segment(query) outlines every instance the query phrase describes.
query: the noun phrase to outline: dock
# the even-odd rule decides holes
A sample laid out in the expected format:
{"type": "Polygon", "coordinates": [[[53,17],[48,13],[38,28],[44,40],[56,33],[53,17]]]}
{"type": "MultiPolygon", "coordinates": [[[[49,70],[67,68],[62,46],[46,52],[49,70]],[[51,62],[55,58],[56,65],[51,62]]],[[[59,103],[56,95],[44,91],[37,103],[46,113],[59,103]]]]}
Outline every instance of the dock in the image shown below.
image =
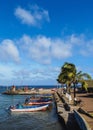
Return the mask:
{"type": "Polygon", "coordinates": [[[76,95],[79,100],[81,100],[81,103],[77,105],[74,105],[73,98],[73,93],[71,94],[72,96],[72,101],[69,101],[65,94],[64,95],[61,91],[61,89],[58,89],[55,93],[54,95],[56,103],[58,116],[60,121],[65,125],[67,130],[93,130],[93,117],[91,117],[88,113],[88,112],[92,112],[93,114],[93,94],[89,95],[91,94],[85,93],[77,93],[76,95]],[[77,116],[77,120],[76,118],[77,116]]]}
{"type": "Polygon", "coordinates": [[[63,97],[61,97],[61,95],[57,92],[55,92],[54,97],[56,102],[57,112],[59,120],[62,124],[63,126],[64,124],[65,129],[68,130],[80,130],[79,126],[74,117],[74,114],[69,105],[68,103],[67,105],[67,103],[63,97]]]}

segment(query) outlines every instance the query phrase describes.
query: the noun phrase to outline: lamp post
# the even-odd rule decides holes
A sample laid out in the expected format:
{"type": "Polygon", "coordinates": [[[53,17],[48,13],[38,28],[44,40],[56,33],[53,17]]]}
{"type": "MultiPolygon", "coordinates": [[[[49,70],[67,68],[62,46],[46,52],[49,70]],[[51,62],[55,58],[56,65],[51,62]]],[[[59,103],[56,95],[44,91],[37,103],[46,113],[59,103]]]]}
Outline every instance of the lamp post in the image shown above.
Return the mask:
{"type": "Polygon", "coordinates": [[[74,101],[76,97],[76,90],[75,92],[76,86],[75,82],[74,85],[74,101]]]}
{"type": "Polygon", "coordinates": [[[76,100],[77,102],[76,95],[76,86],[78,82],[77,79],[74,83],[74,105],[76,105],[76,100]]]}

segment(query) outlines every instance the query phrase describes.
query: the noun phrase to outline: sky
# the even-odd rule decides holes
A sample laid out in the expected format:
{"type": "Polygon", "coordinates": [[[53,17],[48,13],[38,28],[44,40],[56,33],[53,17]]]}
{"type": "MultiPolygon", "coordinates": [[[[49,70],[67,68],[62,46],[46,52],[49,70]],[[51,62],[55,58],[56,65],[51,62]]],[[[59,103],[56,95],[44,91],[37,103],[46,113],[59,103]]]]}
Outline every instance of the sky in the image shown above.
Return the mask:
{"type": "Polygon", "coordinates": [[[75,64],[77,71],[81,71],[89,74],[93,77],[93,0],[77,0],[79,1],[71,0],[0,0],[0,85],[58,85],[56,80],[64,63],[67,62],[75,64]]]}

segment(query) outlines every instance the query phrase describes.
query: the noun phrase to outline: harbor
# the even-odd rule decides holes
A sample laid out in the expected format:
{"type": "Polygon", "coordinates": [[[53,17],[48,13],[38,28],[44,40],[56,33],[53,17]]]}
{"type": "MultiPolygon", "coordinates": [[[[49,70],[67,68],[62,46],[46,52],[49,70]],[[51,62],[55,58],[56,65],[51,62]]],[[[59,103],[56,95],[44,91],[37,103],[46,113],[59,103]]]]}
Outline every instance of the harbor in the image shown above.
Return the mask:
{"type": "Polygon", "coordinates": [[[0,3],[0,69],[0,130],[93,130],[93,62],[93,8],[93,0],[77,0],[79,1],[71,0],[6,0],[1,0],[0,3]]]}
{"type": "MultiPolygon", "coordinates": [[[[93,113],[93,94],[91,93],[78,93],[77,91],[76,95],[77,99],[82,102],[75,104],[74,103],[74,95],[72,91],[71,95],[72,99],[70,101],[66,94],[65,92],[65,95],[62,91],[62,88],[57,88],[53,89],[55,88],[49,89],[41,89],[40,87],[40,91],[38,88],[38,93],[36,88],[36,90],[32,90],[32,91],[27,89],[27,90],[22,93],[19,92],[15,90],[13,86],[12,91],[9,91],[9,90],[5,92],[2,93],[5,95],[12,95],[14,94],[15,96],[20,95],[25,95],[23,96],[27,95],[30,96],[34,94],[35,95],[39,95],[40,98],[40,95],[44,95],[42,96],[49,95],[47,96],[51,95],[52,99],[53,98],[55,106],[55,110],[57,114],[59,122],[62,126],[64,129],[65,130],[74,130],[74,127],[77,130],[93,130],[93,116],[89,115],[93,113]],[[16,91],[16,95],[15,93],[16,91]],[[9,93],[6,93],[7,92],[9,93]]],[[[21,91],[22,92],[22,89],[21,91]]]]}
{"type": "MultiPolygon", "coordinates": [[[[9,95],[0,93],[0,102],[1,100],[0,109],[0,129],[7,130],[7,129],[11,130],[15,129],[20,130],[37,130],[35,129],[40,130],[64,130],[59,121],[58,118],[56,111],[56,107],[54,102],[53,100],[50,106],[47,110],[43,110],[30,112],[10,112],[6,109],[11,105],[15,105],[14,106],[19,103],[23,104],[24,102],[25,104],[25,99],[29,97],[33,97],[33,94],[31,95],[9,95]]],[[[38,96],[38,97],[41,95],[35,94],[34,96],[38,96]]],[[[47,96],[46,94],[46,96],[45,99],[47,96]]],[[[45,96],[44,94],[43,96],[45,96]]]]}

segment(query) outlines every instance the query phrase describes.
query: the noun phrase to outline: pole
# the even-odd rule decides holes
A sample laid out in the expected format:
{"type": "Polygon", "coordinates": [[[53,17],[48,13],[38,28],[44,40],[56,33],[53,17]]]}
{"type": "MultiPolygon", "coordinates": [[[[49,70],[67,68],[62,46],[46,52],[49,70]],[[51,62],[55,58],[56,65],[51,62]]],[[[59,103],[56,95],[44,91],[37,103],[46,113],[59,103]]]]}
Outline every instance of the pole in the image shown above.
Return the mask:
{"type": "Polygon", "coordinates": [[[76,87],[74,82],[74,100],[76,97],[76,93],[75,89],[76,87]]]}

